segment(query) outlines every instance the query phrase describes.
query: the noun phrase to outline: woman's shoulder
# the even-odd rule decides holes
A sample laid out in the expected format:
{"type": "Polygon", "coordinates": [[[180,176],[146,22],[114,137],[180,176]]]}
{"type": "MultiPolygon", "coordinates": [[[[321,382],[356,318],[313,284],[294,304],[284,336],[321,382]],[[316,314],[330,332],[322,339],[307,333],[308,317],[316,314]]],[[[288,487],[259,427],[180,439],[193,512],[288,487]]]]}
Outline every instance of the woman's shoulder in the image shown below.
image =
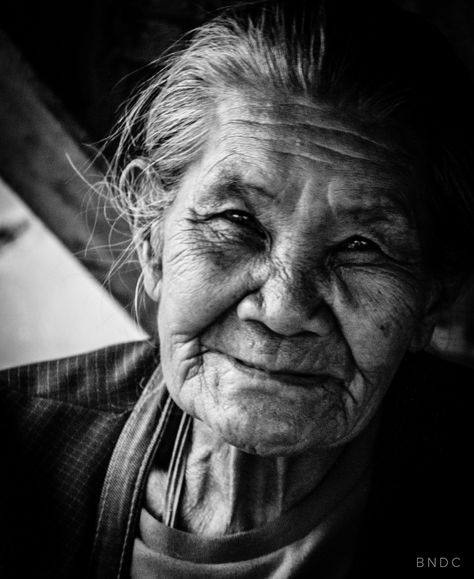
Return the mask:
{"type": "Polygon", "coordinates": [[[0,479],[0,510],[2,514],[0,525],[0,576],[30,576],[33,563],[36,576],[87,577],[87,558],[83,554],[89,552],[96,522],[99,497],[114,448],[136,401],[158,364],[157,349],[148,342],[136,342],[111,346],[100,350],[67,358],[26,365],[0,372],[0,435],[3,441],[2,465],[8,476],[0,479]],[[29,558],[22,558],[18,545],[27,545],[29,558]]]}
{"type": "Polygon", "coordinates": [[[97,350],[65,358],[44,361],[0,370],[0,392],[5,396],[18,396],[29,399],[40,398],[107,411],[119,411],[133,406],[151,375],[159,363],[158,348],[149,341],[140,341],[113,345],[97,350]]]}

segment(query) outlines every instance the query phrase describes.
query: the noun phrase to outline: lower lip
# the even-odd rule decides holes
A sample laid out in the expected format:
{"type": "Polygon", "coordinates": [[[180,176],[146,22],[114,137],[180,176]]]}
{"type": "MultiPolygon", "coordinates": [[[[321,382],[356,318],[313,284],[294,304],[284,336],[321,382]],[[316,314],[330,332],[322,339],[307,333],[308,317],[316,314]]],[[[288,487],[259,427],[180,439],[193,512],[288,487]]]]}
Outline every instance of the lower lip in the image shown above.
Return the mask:
{"type": "Polygon", "coordinates": [[[308,388],[320,386],[327,383],[331,378],[330,376],[322,374],[318,375],[306,374],[298,374],[278,372],[268,372],[262,369],[248,365],[233,357],[225,354],[220,354],[223,356],[232,363],[232,364],[236,369],[252,378],[264,379],[266,381],[272,381],[289,386],[296,386],[308,388]]]}

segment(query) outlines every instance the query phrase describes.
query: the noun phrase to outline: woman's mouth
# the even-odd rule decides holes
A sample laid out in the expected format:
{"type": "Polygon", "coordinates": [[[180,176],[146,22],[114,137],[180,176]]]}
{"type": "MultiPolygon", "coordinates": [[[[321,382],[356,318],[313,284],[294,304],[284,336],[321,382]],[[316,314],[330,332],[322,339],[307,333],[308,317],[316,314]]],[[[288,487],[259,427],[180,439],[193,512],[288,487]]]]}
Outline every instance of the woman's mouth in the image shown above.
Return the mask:
{"type": "Polygon", "coordinates": [[[327,373],[311,372],[306,372],[289,368],[283,367],[276,369],[271,367],[263,362],[254,361],[250,362],[228,354],[214,350],[214,353],[224,357],[239,371],[253,378],[260,378],[266,381],[270,380],[282,383],[288,385],[306,387],[314,387],[324,385],[329,379],[339,381],[327,373]]]}

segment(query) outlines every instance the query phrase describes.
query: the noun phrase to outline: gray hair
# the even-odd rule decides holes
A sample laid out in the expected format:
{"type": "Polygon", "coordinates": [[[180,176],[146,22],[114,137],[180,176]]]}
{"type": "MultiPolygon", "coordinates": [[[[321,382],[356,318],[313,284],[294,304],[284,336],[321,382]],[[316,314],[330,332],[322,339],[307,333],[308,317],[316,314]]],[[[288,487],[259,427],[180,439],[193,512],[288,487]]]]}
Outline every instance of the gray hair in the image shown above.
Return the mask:
{"type": "Polygon", "coordinates": [[[472,91],[463,69],[440,37],[418,20],[387,2],[338,0],[278,0],[251,4],[222,14],[200,27],[184,41],[184,46],[159,64],[159,72],[151,78],[122,122],[120,140],[113,165],[111,182],[122,211],[129,219],[136,237],[147,238],[152,225],[159,226],[165,210],[173,201],[181,180],[190,165],[198,159],[213,121],[215,105],[226,91],[244,90],[248,95],[266,93],[290,96],[297,95],[327,103],[343,113],[349,109],[374,126],[381,125],[404,130],[407,139],[416,141],[420,164],[426,174],[426,186],[412,202],[425,248],[427,266],[431,273],[443,278],[472,273],[471,249],[474,245],[474,176],[470,165],[473,151],[472,91]]]}

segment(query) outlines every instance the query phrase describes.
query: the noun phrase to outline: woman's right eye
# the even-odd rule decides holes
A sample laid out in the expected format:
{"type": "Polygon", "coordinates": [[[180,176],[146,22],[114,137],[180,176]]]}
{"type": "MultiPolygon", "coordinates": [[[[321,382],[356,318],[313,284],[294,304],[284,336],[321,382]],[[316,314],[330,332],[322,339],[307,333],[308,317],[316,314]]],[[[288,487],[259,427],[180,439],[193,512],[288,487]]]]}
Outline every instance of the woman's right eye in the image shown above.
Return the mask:
{"type": "Polygon", "coordinates": [[[215,215],[214,218],[221,219],[258,234],[261,239],[265,239],[267,236],[265,230],[256,218],[251,214],[246,211],[233,209],[229,209],[221,212],[215,215]]]}
{"type": "Polygon", "coordinates": [[[253,216],[246,212],[241,210],[226,210],[216,216],[220,217],[237,224],[247,226],[245,227],[250,227],[257,224],[256,220],[253,216]]]}

